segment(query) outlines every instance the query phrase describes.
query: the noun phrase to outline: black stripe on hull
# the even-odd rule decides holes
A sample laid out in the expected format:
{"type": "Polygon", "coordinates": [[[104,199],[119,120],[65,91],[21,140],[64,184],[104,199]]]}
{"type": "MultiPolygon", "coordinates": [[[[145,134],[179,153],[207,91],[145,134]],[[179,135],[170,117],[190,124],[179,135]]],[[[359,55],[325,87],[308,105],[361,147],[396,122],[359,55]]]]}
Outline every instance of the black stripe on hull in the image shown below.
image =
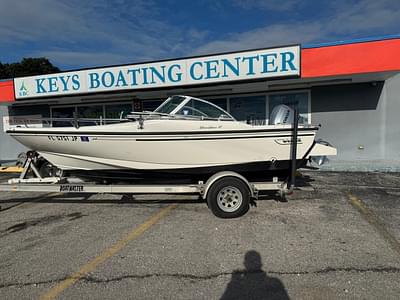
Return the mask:
{"type": "MultiPolygon", "coordinates": [[[[185,137],[162,138],[154,137],[150,138],[146,138],[131,136],[132,139],[126,141],[130,141],[134,140],[138,142],[166,142],[189,141],[213,140],[229,140],[236,139],[234,140],[245,139],[249,139],[272,138],[290,138],[293,136],[286,134],[284,135],[261,135],[239,136],[228,136],[218,137],[214,136],[206,137],[191,137],[183,136],[185,137]]],[[[299,137],[314,136],[314,134],[301,134],[297,136],[299,137]]],[[[102,137],[94,136],[97,140],[102,140],[102,137]]],[[[18,135],[14,134],[13,136],[27,136],[25,135],[18,135]]],[[[103,136],[103,138],[107,138],[107,136],[103,136]]],[[[115,140],[115,138],[111,139],[109,140],[115,140]]],[[[89,137],[92,139],[94,137],[89,137]]],[[[25,145],[28,147],[30,145],[25,145]]]]}
{"type": "MultiPolygon", "coordinates": [[[[228,171],[232,171],[240,174],[250,181],[265,181],[270,180],[274,177],[278,177],[281,180],[287,179],[290,170],[291,160],[283,160],[285,161],[265,162],[259,162],[220,166],[192,168],[179,169],[157,170],[145,170],[127,169],[113,170],[109,169],[85,171],[81,170],[76,170],[66,171],[65,175],[70,176],[74,176],[86,179],[91,181],[113,183],[139,183],[143,184],[182,183],[196,183],[199,181],[205,181],[217,172],[228,171]]],[[[305,160],[297,160],[297,168],[301,167],[305,164],[305,160]]]]}
{"type": "MultiPolygon", "coordinates": [[[[258,133],[281,132],[291,132],[294,130],[291,128],[274,128],[270,129],[256,129],[234,130],[220,130],[208,131],[182,131],[160,132],[124,132],[118,131],[120,132],[81,131],[49,131],[51,130],[44,131],[40,130],[36,131],[22,130],[7,130],[5,133],[18,135],[19,134],[46,135],[56,134],[65,135],[74,135],[105,136],[112,135],[110,136],[119,135],[123,136],[130,135],[134,136],[139,135],[139,136],[148,135],[157,135],[162,136],[167,135],[196,135],[229,134],[252,133],[258,133]]],[[[299,128],[299,132],[306,131],[315,131],[319,129],[318,127],[308,127],[306,128],[299,128]]]]}
{"type": "MultiPolygon", "coordinates": [[[[186,138],[175,138],[171,139],[161,138],[137,138],[136,141],[165,141],[170,142],[174,141],[203,140],[219,140],[240,139],[249,139],[270,138],[279,138],[292,137],[292,135],[252,135],[250,136],[242,136],[220,137],[211,137],[191,138],[192,137],[186,138]]],[[[314,134],[301,134],[303,135],[298,135],[298,137],[310,136],[314,136],[314,134]]]]}

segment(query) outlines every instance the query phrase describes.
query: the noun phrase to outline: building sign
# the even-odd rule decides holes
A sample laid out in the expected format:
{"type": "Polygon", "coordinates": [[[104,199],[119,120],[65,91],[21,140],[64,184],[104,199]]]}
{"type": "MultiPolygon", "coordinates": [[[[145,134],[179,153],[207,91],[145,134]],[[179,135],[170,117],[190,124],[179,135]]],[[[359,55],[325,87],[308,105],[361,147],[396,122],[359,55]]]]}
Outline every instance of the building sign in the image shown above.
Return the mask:
{"type": "Polygon", "coordinates": [[[49,96],[55,96],[112,91],[170,87],[175,86],[225,82],[229,81],[257,79],[300,75],[300,46],[296,46],[250,51],[192,58],[122,66],[101,68],[27,77],[13,79],[16,99],[33,98],[49,96]]]}

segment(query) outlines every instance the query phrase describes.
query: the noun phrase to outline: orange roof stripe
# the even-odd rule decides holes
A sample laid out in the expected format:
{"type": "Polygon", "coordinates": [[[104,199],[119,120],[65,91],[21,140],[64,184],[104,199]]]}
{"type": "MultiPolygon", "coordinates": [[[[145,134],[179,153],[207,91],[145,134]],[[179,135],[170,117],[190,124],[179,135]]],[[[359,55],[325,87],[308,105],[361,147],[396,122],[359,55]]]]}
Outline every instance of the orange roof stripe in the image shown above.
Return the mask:
{"type": "Polygon", "coordinates": [[[0,103],[5,102],[11,102],[15,101],[14,90],[14,85],[13,80],[8,80],[6,81],[0,81],[0,103]]]}
{"type": "Polygon", "coordinates": [[[301,56],[301,73],[303,78],[331,76],[377,72],[396,71],[400,71],[400,39],[387,40],[368,42],[340,45],[331,46],[316,48],[302,49],[301,56]]]}

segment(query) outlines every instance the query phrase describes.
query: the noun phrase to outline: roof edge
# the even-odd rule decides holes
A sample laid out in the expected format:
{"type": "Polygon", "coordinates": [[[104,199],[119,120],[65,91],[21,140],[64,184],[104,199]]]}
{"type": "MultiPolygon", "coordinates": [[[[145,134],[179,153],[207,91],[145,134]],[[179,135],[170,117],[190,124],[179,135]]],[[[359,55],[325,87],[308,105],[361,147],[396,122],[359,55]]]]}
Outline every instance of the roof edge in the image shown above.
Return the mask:
{"type": "Polygon", "coordinates": [[[323,47],[336,46],[351,44],[362,43],[378,41],[381,41],[395,39],[400,39],[400,33],[396,34],[388,35],[371,37],[361,38],[346,40],[330,42],[320,43],[311,43],[301,44],[302,49],[319,48],[323,47]]]}

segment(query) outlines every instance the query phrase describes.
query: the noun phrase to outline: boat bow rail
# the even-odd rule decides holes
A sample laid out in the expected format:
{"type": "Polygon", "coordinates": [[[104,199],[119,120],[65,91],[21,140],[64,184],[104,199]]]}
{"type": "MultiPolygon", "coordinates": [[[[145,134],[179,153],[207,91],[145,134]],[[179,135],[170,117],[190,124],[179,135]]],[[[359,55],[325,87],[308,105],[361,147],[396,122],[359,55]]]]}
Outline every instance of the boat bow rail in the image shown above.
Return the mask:
{"type": "Polygon", "coordinates": [[[93,126],[100,126],[108,124],[112,124],[132,121],[131,119],[125,118],[114,119],[108,118],[81,118],[77,117],[71,118],[45,118],[41,117],[35,118],[14,116],[8,117],[3,117],[3,126],[4,132],[13,132],[13,128],[44,128],[65,127],[66,125],[77,128],[88,125],[93,126]],[[59,126],[58,124],[63,124],[63,126],[59,126]]]}

